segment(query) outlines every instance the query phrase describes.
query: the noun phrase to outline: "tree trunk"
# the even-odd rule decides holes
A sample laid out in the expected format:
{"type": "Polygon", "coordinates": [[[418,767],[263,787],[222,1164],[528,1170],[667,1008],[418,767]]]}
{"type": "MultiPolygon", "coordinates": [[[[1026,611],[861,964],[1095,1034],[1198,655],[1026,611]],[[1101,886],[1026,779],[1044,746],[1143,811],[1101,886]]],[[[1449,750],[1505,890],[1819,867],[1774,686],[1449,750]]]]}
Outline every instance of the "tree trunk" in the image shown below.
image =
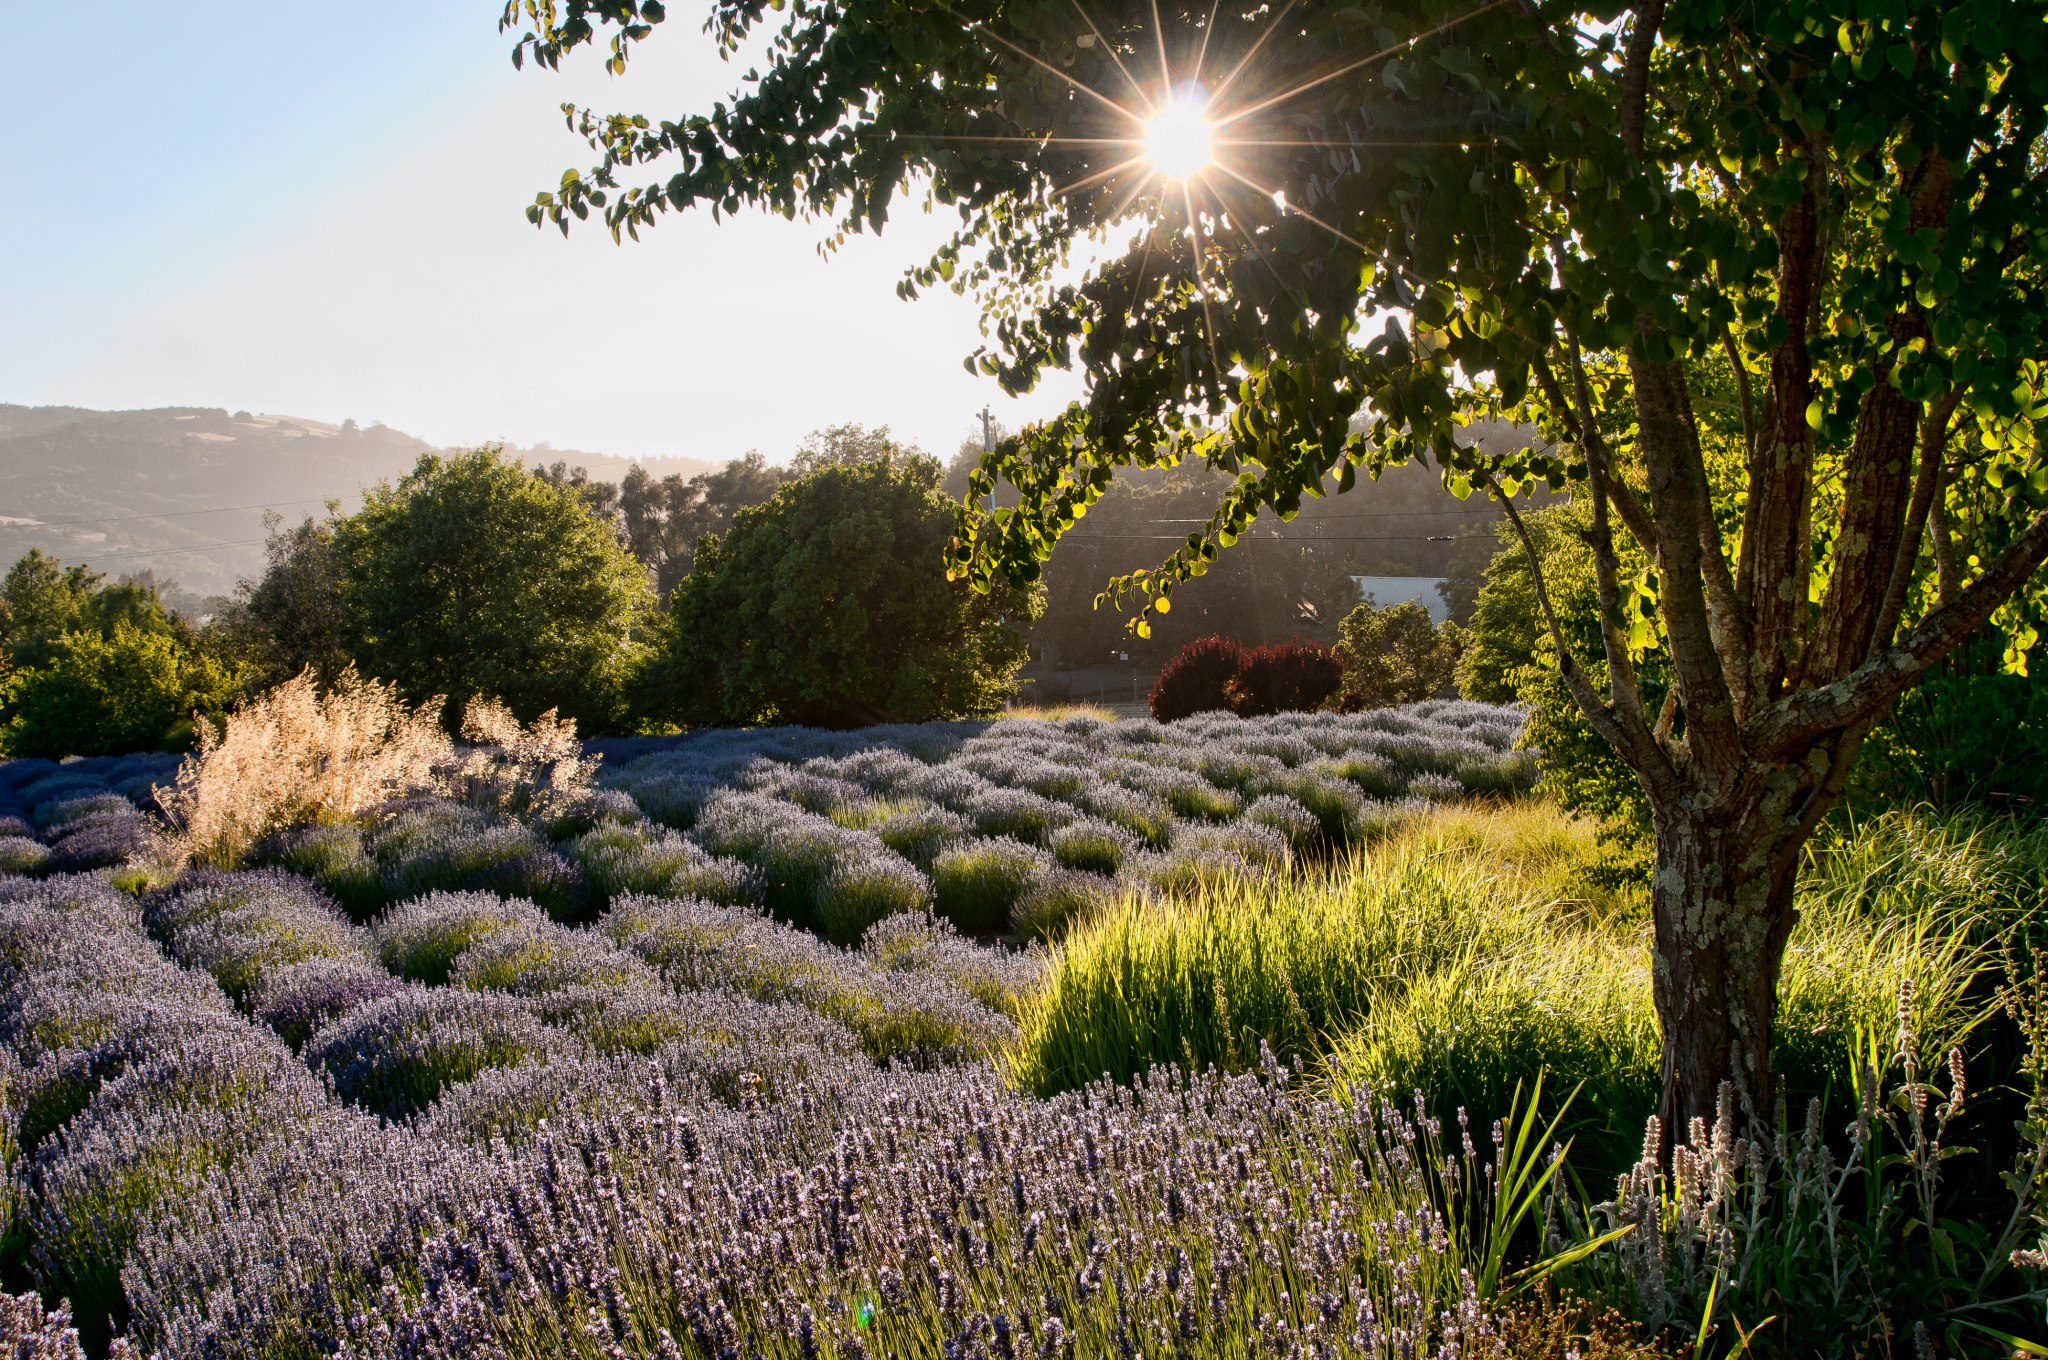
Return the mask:
{"type": "Polygon", "coordinates": [[[1652,894],[1655,931],[1653,990],[1664,1039],[1662,1116],[1665,1140],[1684,1140],[1691,1119],[1713,1119],[1721,1085],[1732,1082],[1745,1120],[1769,1116],[1772,1080],[1771,1051],[1777,984],[1789,934],[1795,920],[1794,889],[1801,831],[1761,829],[1786,822],[1761,805],[1779,801],[1764,794],[1747,807],[1705,807],[1696,793],[1655,811],[1656,857],[1652,894]]]}

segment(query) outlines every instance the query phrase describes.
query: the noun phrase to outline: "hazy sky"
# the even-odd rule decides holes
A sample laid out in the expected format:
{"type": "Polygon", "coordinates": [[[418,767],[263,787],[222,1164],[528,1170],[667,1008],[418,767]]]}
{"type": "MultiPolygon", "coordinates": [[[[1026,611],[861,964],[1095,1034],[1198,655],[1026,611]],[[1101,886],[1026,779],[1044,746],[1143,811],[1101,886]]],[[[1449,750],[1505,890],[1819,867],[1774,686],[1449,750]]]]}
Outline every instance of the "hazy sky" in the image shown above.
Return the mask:
{"type": "Polygon", "coordinates": [[[946,294],[903,304],[892,291],[901,271],[943,238],[943,220],[908,210],[884,234],[820,259],[821,223],[673,216],[639,242],[615,247],[601,227],[563,237],[527,225],[522,207],[590,153],[562,124],[564,99],[664,117],[699,109],[732,90],[738,77],[680,11],[620,81],[587,59],[560,74],[512,70],[495,0],[420,0],[384,7],[247,0],[188,5],[102,0],[84,23],[72,6],[0,0],[0,182],[7,185],[0,240],[0,401],[116,408],[182,404],[386,423],[443,444],[503,439],[620,454],[725,458],[754,447],[780,459],[811,429],[848,420],[885,425],[939,453],[951,453],[985,401],[1008,423],[1053,409],[1076,390],[1067,383],[1016,404],[960,366],[979,339],[972,302],[946,294]]]}

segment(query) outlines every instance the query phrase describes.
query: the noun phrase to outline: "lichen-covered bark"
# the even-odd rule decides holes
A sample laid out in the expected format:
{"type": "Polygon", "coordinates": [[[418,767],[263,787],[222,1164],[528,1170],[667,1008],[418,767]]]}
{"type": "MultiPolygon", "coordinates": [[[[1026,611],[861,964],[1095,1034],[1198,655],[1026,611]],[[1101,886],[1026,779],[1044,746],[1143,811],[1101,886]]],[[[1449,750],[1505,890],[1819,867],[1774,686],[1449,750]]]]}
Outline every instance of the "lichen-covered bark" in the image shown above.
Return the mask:
{"type": "Polygon", "coordinates": [[[1682,808],[1659,811],[1656,829],[1657,861],[1652,891],[1655,930],[1654,993],[1665,1036],[1663,1127],[1678,1137],[1693,1117],[1711,1118],[1721,1083],[1732,1080],[1745,1109],[1768,1111],[1772,1079],[1771,1046],[1777,983],[1790,930],[1795,920],[1792,834],[1770,835],[1746,817],[1727,818],[1682,808]]]}

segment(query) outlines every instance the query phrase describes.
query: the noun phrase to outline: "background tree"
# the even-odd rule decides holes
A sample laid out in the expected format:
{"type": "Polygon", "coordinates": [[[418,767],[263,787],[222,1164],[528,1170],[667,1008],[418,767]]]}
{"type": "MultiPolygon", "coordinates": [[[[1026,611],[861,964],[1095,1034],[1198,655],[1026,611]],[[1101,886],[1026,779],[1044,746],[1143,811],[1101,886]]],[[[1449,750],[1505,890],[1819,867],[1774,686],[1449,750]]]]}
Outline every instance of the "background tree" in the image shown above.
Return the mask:
{"type": "Polygon", "coordinates": [[[639,661],[635,634],[649,602],[645,573],[575,487],[559,484],[485,450],[447,456],[426,454],[399,483],[369,489],[361,512],[334,521],[332,532],[351,651],[365,672],[396,683],[413,702],[444,694],[453,715],[477,694],[502,699],[524,721],[555,707],[590,731],[621,719],[625,679],[639,661]]]}
{"type": "Polygon", "coordinates": [[[4,739],[7,755],[55,758],[157,749],[180,749],[191,743],[193,716],[219,717],[242,692],[241,678],[231,667],[191,646],[172,631],[142,628],[119,618],[105,634],[92,630],[63,633],[44,664],[9,676],[4,703],[4,739]]]}
{"type": "Polygon", "coordinates": [[[336,550],[333,518],[339,504],[330,502],[327,522],[308,518],[287,527],[279,516],[267,519],[266,573],[256,581],[243,580],[235,601],[218,615],[213,626],[226,649],[243,661],[263,685],[276,685],[310,668],[319,683],[328,685],[354,660],[350,625],[342,591],[342,562],[336,550]]]}
{"type": "Polygon", "coordinates": [[[1339,703],[1346,708],[1376,708],[1408,703],[1434,696],[1452,683],[1459,663],[1460,632],[1451,621],[1438,629],[1425,608],[1410,601],[1382,607],[1366,600],[1352,609],[1339,623],[1335,653],[1343,667],[1339,703]]]}
{"type": "Polygon", "coordinates": [[[628,471],[619,486],[619,511],[627,546],[651,571],[658,594],[664,600],[690,569],[699,539],[726,531],[738,510],[765,501],[787,477],[785,470],[769,464],[759,452],[751,452],[714,471],[685,480],[679,473],[656,479],[637,464],[628,471]]]}
{"type": "MultiPolygon", "coordinates": [[[[1655,828],[1655,989],[1665,1042],[1666,1128],[1708,1113],[1731,1080],[1751,1113],[1768,1113],[1775,997],[1802,847],[1841,794],[1875,716],[2015,597],[2040,591],[2048,486],[2031,423],[2048,412],[2042,383],[2048,34],[2035,3],[1807,0],[1756,8],[1652,0],[1627,11],[1423,0],[1246,8],[1119,4],[1076,14],[1066,0],[971,0],[930,10],[872,0],[784,12],[761,0],[728,0],[712,22],[731,47],[772,13],[785,25],[757,82],[699,117],[581,117],[601,162],[537,199],[530,216],[562,225],[591,213],[636,234],[672,208],[757,206],[831,216],[843,232],[879,228],[914,175],[964,226],[903,288],[978,288],[991,334],[976,366],[1023,392],[1051,365],[1086,369],[1088,397],[987,459],[969,489],[953,560],[976,583],[1027,578],[1122,468],[1201,456],[1238,479],[1159,571],[1121,577],[1116,592],[1148,613],[1270,510],[1282,514],[1385,463],[1433,456],[1459,489],[1585,481],[1601,646],[1576,654],[1538,571],[1531,580],[1573,701],[1642,781],[1655,828]],[[1150,115],[1192,81],[1207,93],[1214,163],[1166,167],[1145,149],[1150,115]],[[1741,438],[1732,460],[1710,460],[1699,374],[1713,366],[1738,398],[1741,438]],[[1546,442],[1505,455],[1462,446],[1460,421],[1505,410],[1540,424],[1546,442]],[[1667,700],[1652,707],[1638,680],[1627,609],[1637,599],[1673,669],[1667,700]],[[1952,551],[1960,485],[1989,486],[1987,552],[1966,569],[1952,551]],[[1065,284],[1052,276],[1077,236],[1103,228],[1132,246],[1065,284]],[[1637,544],[1650,571],[1631,583],[1618,568],[1621,539],[1637,544]],[[999,480],[1018,489],[1015,510],[976,508],[999,480]]],[[[618,69],[665,15],[644,0],[512,0],[519,55],[548,63],[604,34],[618,69]]]]}
{"type": "Polygon", "coordinates": [[[765,504],[739,512],[728,533],[702,542],[693,569],[670,598],[667,637],[650,672],[643,706],[653,718],[692,724],[798,723],[829,727],[993,714],[1000,710],[1024,656],[1023,630],[1037,604],[1028,593],[1004,587],[983,595],[946,576],[943,551],[953,531],[953,504],[938,491],[940,468],[931,458],[905,456],[893,447],[889,456],[850,464],[833,462],[783,487],[765,504]]]}
{"type": "Polygon", "coordinates": [[[30,667],[46,664],[63,650],[65,634],[88,631],[106,635],[121,621],[139,630],[168,633],[172,624],[153,588],[131,582],[106,583],[103,575],[82,564],[69,567],[33,548],[14,563],[0,582],[0,641],[15,666],[30,667]]]}

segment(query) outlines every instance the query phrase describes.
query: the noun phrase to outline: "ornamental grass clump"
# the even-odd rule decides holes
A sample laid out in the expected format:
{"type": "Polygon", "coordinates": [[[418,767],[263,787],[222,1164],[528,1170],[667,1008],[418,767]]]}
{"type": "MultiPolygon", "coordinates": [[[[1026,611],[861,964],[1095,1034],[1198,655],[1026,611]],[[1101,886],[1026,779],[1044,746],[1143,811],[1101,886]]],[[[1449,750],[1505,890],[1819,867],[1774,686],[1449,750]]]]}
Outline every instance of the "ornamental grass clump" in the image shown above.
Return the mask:
{"type": "Polygon", "coordinates": [[[485,1069],[539,1063],[578,1052],[580,1044],[543,1024],[524,1000],[509,995],[452,988],[415,988],[368,1002],[321,1028],[304,1047],[305,1063],[329,1080],[337,1095],[385,1118],[404,1118],[427,1106],[447,1086],[469,1079],[485,1069]]]}
{"type": "Polygon", "coordinates": [[[485,892],[437,893],[393,907],[371,928],[378,955],[385,966],[398,976],[431,985],[445,984],[455,959],[472,944],[494,933],[522,925],[539,926],[549,919],[536,905],[485,892]]]}
{"type": "Polygon", "coordinates": [[[973,935],[999,934],[1011,929],[1011,911],[1035,883],[1054,868],[1052,856],[1039,848],[1003,836],[960,844],[941,853],[935,861],[932,875],[935,910],[965,933],[973,935]]]}
{"type": "Polygon", "coordinates": [[[219,730],[199,722],[199,751],[180,766],[174,785],[158,795],[185,853],[201,864],[233,868],[250,845],[274,830],[311,823],[349,820],[391,799],[435,786],[454,749],[441,726],[439,699],[416,708],[405,703],[394,686],[362,679],[349,669],[322,694],[309,671],[236,708],[219,730]]]}
{"type": "Polygon", "coordinates": [[[1017,1072],[1028,1087],[1043,1093],[1073,1089],[1105,1075],[1126,1081],[1158,1061],[1241,1070],[1256,1061],[1262,1043],[1287,1059],[1320,1060],[1339,1037],[1367,1020],[1388,992],[1470,953],[1504,952],[1539,930],[1538,904],[1514,881],[1472,858],[1438,859],[1397,849],[1328,878],[1272,880],[1197,863],[1184,881],[1164,869],[1154,881],[1171,892],[1163,897],[1128,896],[1091,914],[1067,935],[1023,1015],[1017,1072]]]}

